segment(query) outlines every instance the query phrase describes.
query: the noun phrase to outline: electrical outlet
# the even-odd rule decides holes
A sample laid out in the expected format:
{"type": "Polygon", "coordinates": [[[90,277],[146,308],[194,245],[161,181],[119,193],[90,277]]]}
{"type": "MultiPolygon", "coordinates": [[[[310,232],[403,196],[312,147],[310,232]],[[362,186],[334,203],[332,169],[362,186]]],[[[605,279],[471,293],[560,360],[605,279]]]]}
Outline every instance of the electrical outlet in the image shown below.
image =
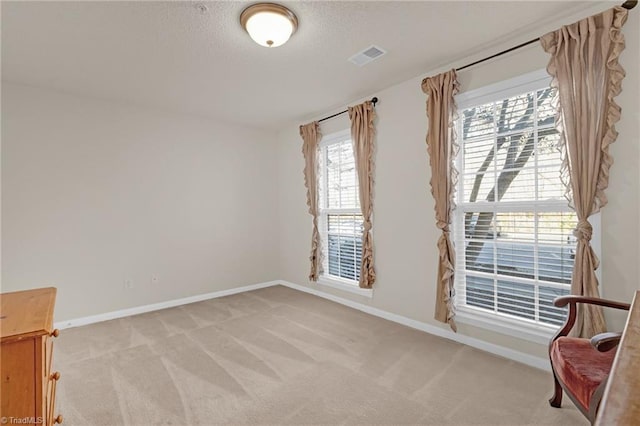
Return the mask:
{"type": "Polygon", "coordinates": [[[132,289],[133,287],[133,281],[130,279],[125,279],[124,282],[124,288],[125,290],[132,289]]]}
{"type": "Polygon", "coordinates": [[[155,285],[157,285],[158,284],[160,280],[158,275],[152,275],[151,278],[151,283],[155,285]]]}

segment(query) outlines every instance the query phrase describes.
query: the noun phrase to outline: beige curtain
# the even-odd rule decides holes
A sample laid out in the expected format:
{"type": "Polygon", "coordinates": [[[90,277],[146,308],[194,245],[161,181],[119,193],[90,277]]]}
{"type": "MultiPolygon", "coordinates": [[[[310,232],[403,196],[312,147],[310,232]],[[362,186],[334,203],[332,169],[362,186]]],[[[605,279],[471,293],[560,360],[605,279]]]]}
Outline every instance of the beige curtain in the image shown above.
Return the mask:
{"type": "MultiPolygon", "coordinates": [[[[621,111],[613,98],[621,92],[621,82],[625,74],[617,59],[624,48],[624,38],[620,30],[627,18],[627,10],[617,7],[561,28],[542,37],[541,43],[545,51],[552,55],[547,70],[553,78],[552,85],[558,89],[559,108],[556,123],[561,135],[560,147],[563,152],[562,178],[567,188],[567,198],[577,214],[579,222],[573,234],[578,239],[572,281],[572,294],[599,297],[598,282],[595,272],[600,263],[591,247],[592,227],[588,220],[589,216],[599,211],[608,202],[604,192],[608,185],[609,170],[613,160],[608,151],[617,136],[614,124],[619,120],[621,111]]],[[[590,305],[579,305],[578,317],[572,333],[584,337],[590,337],[607,329],[602,308],[590,305]]]]}
{"type": "Polygon", "coordinates": [[[443,231],[437,243],[439,258],[437,277],[437,290],[435,312],[435,319],[448,324],[456,332],[454,304],[454,285],[455,253],[450,234],[450,223],[454,204],[453,200],[457,176],[453,161],[457,151],[457,146],[455,141],[454,124],[456,113],[454,97],[458,90],[458,84],[455,69],[433,77],[425,78],[422,83],[422,91],[427,94],[427,113],[428,121],[427,146],[430,160],[431,174],[430,186],[435,202],[435,212],[437,227],[443,231]]]}
{"type": "Polygon", "coordinates": [[[318,145],[321,138],[318,122],[314,122],[300,126],[300,134],[303,140],[303,146],[302,151],[305,159],[304,176],[304,180],[307,191],[307,204],[309,208],[309,212],[313,217],[313,224],[310,259],[311,264],[309,278],[310,281],[316,281],[322,271],[322,253],[320,237],[318,226],[318,217],[319,213],[318,204],[318,145]]]}
{"type": "Polygon", "coordinates": [[[359,184],[359,197],[363,220],[362,257],[359,284],[360,288],[371,288],[375,281],[374,256],[372,230],[374,156],[374,127],[373,123],[375,116],[374,106],[370,100],[362,104],[348,108],[349,115],[351,122],[351,131],[354,155],[359,184]]]}

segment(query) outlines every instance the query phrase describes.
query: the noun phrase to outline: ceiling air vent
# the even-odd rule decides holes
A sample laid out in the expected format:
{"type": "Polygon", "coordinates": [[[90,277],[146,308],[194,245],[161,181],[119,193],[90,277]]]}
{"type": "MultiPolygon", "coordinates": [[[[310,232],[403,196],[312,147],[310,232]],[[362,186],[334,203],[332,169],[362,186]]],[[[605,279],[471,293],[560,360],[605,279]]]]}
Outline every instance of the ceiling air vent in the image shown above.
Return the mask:
{"type": "Polygon", "coordinates": [[[362,66],[369,63],[378,58],[384,55],[386,51],[376,46],[373,45],[356,54],[349,58],[349,61],[355,64],[355,65],[362,66]]]}

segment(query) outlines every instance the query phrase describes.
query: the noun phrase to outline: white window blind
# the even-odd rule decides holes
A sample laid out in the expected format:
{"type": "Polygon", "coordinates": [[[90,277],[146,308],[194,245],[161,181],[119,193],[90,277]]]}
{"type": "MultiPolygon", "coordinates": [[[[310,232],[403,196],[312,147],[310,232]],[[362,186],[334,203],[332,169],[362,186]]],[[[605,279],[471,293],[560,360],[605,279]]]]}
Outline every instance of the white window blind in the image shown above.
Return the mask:
{"type": "Polygon", "coordinates": [[[554,127],[555,110],[552,101],[555,94],[547,78],[529,81],[505,82],[480,96],[459,102],[457,133],[461,149],[457,159],[457,166],[460,173],[457,191],[454,230],[457,254],[456,289],[456,303],[459,310],[492,314],[505,319],[522,321],[541,326],[562,324],[566,310],[554,307],[552,303],[555,297],[569,293],[575,250],[575,240],[572,233],[577,221],[564,196],[565,188],[560,179],[561,156],[557,148],[558,134],[554,127]]]}
{"type": "Polygon", "coordinates": [[[363,220],[360,209],[358,193],[358,183],[351,139],[349,134],[345,132],[322,139],[321,143],[319,192],[320,198],[321,225],[324,257],[323,274],[329,277],[356,282],[359,281],[362,247],[363,220]]]}

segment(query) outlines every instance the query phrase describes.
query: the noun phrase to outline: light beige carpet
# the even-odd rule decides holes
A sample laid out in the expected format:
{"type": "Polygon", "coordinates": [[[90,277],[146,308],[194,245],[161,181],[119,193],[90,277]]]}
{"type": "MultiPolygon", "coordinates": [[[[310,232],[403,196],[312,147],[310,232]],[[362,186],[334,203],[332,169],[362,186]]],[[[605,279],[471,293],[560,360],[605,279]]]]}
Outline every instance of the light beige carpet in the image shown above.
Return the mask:
{"type": "Polygon", "coordinates": [[[547,424],[566,425],[587,423],[569,401],[560,409],[552,409],[547,402],[552,386],[550,374],[372,316],[317,297],[283,287],[277,286],[255,291],[63,331],[55,344],[54,365],[62,374],[57,394],[59,412],[65,416],[65,425],[96,425],[325,424],[420,424],[443,425],[484,424],[488,425],[547,424]]]}

